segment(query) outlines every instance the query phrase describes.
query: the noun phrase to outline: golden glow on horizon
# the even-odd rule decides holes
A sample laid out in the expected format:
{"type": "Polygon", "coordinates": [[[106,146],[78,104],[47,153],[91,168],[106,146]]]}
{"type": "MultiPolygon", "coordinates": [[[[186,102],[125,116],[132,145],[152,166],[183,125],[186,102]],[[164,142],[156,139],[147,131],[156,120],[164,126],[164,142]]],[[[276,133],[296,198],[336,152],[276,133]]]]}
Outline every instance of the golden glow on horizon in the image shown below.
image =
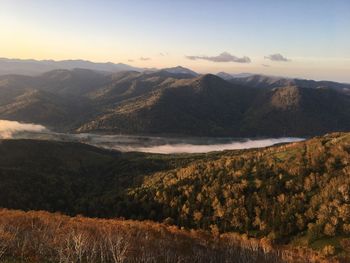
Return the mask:
{"type": "Polygon", "coordinates": [[[252,63],[247,64],[237,63],[218,63],[201,60],[192,61],[185,58],[185,54],[179,53],[179,51],[165,51],[162,56],[154,47],[151,49],[146,46],[142,48],[140,44],[132,45],[123,44],[117,37],[112,37],[107,41],[90,36],[81,37],[68,32],[63,35],[58,34],[53,31],[45,30],[39,30],[33,25],[24,28],[22,24],[12,20],[12,28],[6,27],[4,23],[0,23],[0,29],[2,37],[0,47],[0,57],[27,59],[37,59],[41,60],[46,59],[62,60],[69,59],[83,59],[98,62],[105,62],[124,63],[139,67],[159,68],[170,67],[180,65],[190,68],[201,73],[216,73],[220,71],[225,71],[231,73],[237,73],[246,72],[295,77],[318,79],[325,79],[350,82],[350,79],[344,79],[350,70],[350,59],[324,58],[295,58],[291,57],[292,62],[272,62],[265,59],[261,56],[251,57],[252,63]],[[140,60],[140,57],[149,57],[151,60],[144,61],[140,60]],[[262,64],[271,65],[268,67],[261,66],[262,64]]]}
{"type": "Polygon", "coordinates": [[[350,39],[347,33],[350,23],[347,9],[349,5],[345,3],[322,5],[305,4],[312,12],[300,12],[300,3],[289,2],[278,5],[274,3],[259,4],[252,6],[240,0],[241,4],[226,2],[221,5],[213,1],[204,3],[202,12],[198,12],[196,0],[185,2],[188,7],[185,11],[182,4],[171,0],[168,4],[161,1],[142,1],[136,6],[126,1],[107,1],[102,4],[97,1],[56,1],[0,0],[0,57],[27,59],[52,59],[56,60],[79,59],[101,62],[125,63],[138,67],[160,68],[181,65],[202,73],[225,71],[231,73],[245,72],[305,78],[324,79],[350,82],[350,58],[349,47],[350,39]],[[218,63],[202,60],[191,61],[185,58],[186,55],[195,56],[216,56],[223,52],[228,52],[238,57],[248,56],[253,62],[248,64],[234,63],[218,63]],[[292,60],[291,62],[274,62],[266,60],[264,56],[280,53],[292,60]],[[288,14],[297,15],[298,19],[288,20],[282,19],[288,14]],[[281,11],[270,15],[271,8],[276,8],[281,11]],[[235,16],[230,16],[231,10],[239,10],[235,16]],[[148,61],[140,60],[141,57],[150,57],[148,61]],[[174,12],[168,13],[170,7],[174,12]]]}

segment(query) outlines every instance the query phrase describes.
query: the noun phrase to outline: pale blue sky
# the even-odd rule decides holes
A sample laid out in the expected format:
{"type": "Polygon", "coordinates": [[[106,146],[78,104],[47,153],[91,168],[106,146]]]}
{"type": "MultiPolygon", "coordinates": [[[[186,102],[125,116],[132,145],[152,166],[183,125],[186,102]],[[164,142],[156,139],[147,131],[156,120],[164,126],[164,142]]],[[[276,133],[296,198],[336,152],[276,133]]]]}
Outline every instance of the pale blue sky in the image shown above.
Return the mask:
{"type": "Polygon", "coordinates": [[[71,59],[78,58],[99,61],[121,62],[144,67],[157,67],[174,66],[180,64],[201,72],[215,72],[223,70],[231,73],[250,72],[320,79],[329,79],[350,82],[350,1],[302,0],[287,1],[281,0],[212,1],[168,0],[109,1],[87,0],[0,0],[0,7],[0,57],[47,59],[71,59]],[[251,63],[223,62],[214,62],[209,59],[189,60],[184,56],[214,57],[226,51],[239,58],[246,56],[250,58],[251,63]],[[278,53],[291,60],[287,62],[269,60],[263,57],[278,53]],[[141,57],[150,59],[141,61],[141,57]]]}

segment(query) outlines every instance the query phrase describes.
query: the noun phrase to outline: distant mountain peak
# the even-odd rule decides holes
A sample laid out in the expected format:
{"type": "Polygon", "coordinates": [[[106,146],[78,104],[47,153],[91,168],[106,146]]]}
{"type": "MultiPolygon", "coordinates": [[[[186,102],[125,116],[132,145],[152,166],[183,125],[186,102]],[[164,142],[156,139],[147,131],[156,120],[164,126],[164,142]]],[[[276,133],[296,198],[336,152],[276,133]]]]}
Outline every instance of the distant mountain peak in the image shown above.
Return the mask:
{"type": "Polygon", "coordinates": [[[234,77],[230,74],[225,72],[220,72],[216,74],[217,76],[225,80],[229,80],[233,78],[234,77]]]}
{"type": "Polygon", "coordinates": [[[222,81],[223,80],[219,77],[213,74],[209,73],[208,74],[204,74],[198,77],[198,79],[203,81],[214,80],[218,80],[222,81]]]}
{"type": "Polygon", "coordinates": [[[212,74],[203,74],[196,78],[195,81],[199,87],[204,88],[209,86],[214,87],[222,86],[223,85],[227,85],[228,83],[227,81],[221,78],[216,75],[212,74]]]}
{"type": "Polygon", "coordinates": [[[221,77],[216,74],[207,73],[209,74],[204,74],[198,77],[199,78],[205,81],[211,81],[222,82],[226,83],[230,82],[229,80],[221,77]]]}
{"type": "Polygon", "coordinates": [[[176,74],[185,74],[195,76],[199,76],[199,74],[194,71],[193,71],[189,69],[178,65],[179,66],[168,68],[163,69],[160,71],[165,71],[169,73],[176,74]]]}

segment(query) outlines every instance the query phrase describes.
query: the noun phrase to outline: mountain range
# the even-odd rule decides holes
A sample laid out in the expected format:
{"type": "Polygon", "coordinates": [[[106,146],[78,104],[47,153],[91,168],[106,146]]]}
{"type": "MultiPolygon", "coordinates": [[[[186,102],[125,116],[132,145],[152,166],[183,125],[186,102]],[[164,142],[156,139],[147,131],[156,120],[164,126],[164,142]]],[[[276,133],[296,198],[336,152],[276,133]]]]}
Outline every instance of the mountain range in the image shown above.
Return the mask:
{"type": "Polygon", "coordinates": [[[84,68],[64,69],[57,69],[35,76],[16,75],[12,74],[0,76],[0,119],[14,120],[45,125],[54,130],[76,132],[100,132],[107,133],[212,136],[257,137],[262,136],[310,136],[335,131],[348,131],[350,127],[350,106],[349,85],[335,82],[317,81],[278,78],[259,75],[239,76],[225,79],[211,74],[200,75],[191,70],[178,66],[179,67],[140,72],[136,70],[108,73],[84,68]]]}
{"type": "Polygon", "coordinates": [[[242,74],[244,75],[232,75],[228,74],[224,75],[225,73],[222,72],[218,74],[225,77],[225,79],[233,83],[258,88],[274,88],[288,86],[297,86],[305,88],[327,88],[334,89],[342,93],[350,95],[350,84],[345,83],[341,83],[329,81],[319,81],[302,79],[292,78],[287,78],[271,76],[252,74],[248,75],[242,74]]]}
{"type": "Polygon", "coordinates": [[[39,75],[48,71],[59,69],[67,69],[82,68],[89,69],[97,71],[106,72],[117,72],[121,71],[132,70],[142,71],[145,69],[130,66],[126,64],[120,63],[113,63],[109,62],[105,63],[100,63],[77,59],[78,60],[66,60],[58,61],[52,60],[16,59],[0,58],[0,75],[14,74],[31,75],[39,75]]]}

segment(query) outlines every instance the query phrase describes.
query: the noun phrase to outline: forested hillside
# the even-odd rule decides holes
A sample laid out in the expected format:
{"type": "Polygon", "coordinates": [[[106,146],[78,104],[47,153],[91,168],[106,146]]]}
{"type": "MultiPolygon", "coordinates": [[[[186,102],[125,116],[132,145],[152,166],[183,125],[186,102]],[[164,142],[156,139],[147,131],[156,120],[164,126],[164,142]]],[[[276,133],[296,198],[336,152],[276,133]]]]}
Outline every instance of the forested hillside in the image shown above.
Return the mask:
{"type": "Polygon", "coordinates": [[[329,136],[315,138],[305,142],[288,144],[260,150],[226,152],[217,159],[210,161],[199,160],[185,167],[164,172],[160,172],[145,178],[141,186],[130,190],[129,194],[136,200],[142,200],[142,203],[149,202],[150,207],[157,207],[153,214],[156,219],[173,219],[176,224],[191,227],[209,229],[216,227],[222,232],[231,231],[236,231],[255,236],[268,236],[274,239],[285,240],[301,232],[306,232],[310,242],[320,237],[331,237],[339,234],[348,235],[350,199],[348,198],[350,178],[350,134],[334,134],[329,136]]]}
{"type": "Polygon", "coordinates": [[[350,133],[334,133],[303,142],[287,144],[260,149],[229,151],[205,154],[187,155],[161,155],[134,153],[122,153],[104,150],[81,144],[73,143],[20,140],[3,140],[0,144],[0,206],[8,208],[59,211],[72,215],[81,214],[88,216],[107,217],[122,217],[141,220],[147,219],[185,227],[220,232],[236,232],[259,238],[266,237],[277,243],[288,243],[320,249],[329,249],[328,254],[346,254],[348,249],[347,245],[350,237],[350,176],[350,133]]]}

